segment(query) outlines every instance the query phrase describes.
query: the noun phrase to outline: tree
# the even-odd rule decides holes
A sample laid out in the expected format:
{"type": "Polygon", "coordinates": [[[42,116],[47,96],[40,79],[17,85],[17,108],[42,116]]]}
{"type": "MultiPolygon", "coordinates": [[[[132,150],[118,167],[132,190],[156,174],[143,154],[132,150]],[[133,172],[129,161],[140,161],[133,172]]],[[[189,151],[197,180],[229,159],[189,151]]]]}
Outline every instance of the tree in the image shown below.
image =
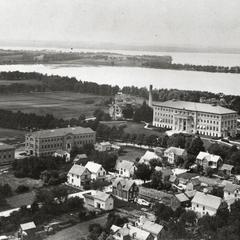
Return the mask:
{"type": "Polygon", "coordinates": [[[131,119],[133,116],[133,109],[131,105],[127,105],[122,111],[123,116],[124,118],[131,119]]]}
{"type": "Polygon", "coordinates": [[[195,212],[190,210],[186,211],[181,215],[181,220],[188,224],[192,225],[192,227],[195,223],[196,225],[197,216],[195,212]]]}
{"type": "Polygon", "coordinates": [[[198,136],[199,137],[195,137],[192,141],[189,148],[188,149],[188,153],[193,155],[196,156],[197,156],[200,151],[205,151],[204,144],[200,137],[198,136]]]}
{"type": "Polygon", "coordinates": [[[150,179],[151,171],[151,170],[149,166],[143,163],[139,163],[141,164],[137,164],[137,169],[135,170],[135,174],[136,178],[143,180],[145,183],[145,181],[150,179]]]}
{"type": "Polygon", "coordinates": [[[153,207],[153,210],[157,218],[158,223],[161,220],[168,221],[172,218],[174,217],[174,213],[172,209],[170,207],[166,206],[162,203],[160,203],[156,202],[153,207]]]}
{"type": "Polygon", "coordinates": [[[219,187],[213,187],[213,189],[211,193],[211,194],[219,197],[223,199],[224,193],[223,188],[219,187]]]}
{"type": "Polygon", "coordinates": [[[157,189],[159,190],[163,188],[162,177],[162,173],[159,171],[154,171],[151,176],[151,184],[152,188],[157,189]]]}

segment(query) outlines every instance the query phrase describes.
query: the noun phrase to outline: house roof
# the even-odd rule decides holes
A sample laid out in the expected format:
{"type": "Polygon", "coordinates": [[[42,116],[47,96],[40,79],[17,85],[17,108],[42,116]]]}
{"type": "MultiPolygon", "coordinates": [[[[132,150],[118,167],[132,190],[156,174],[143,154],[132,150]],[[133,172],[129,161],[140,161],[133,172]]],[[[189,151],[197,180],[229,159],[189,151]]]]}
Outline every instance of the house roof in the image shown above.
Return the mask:
{"type": "Polygon", "coordinates": [[[75,158],[74,159],[74,160],[87,159],[88,158],[86,154],[77,154],[75,158]]]}
{"type": "Polygon", "coordinates": [[[197,155],[197,159],[204,160],[202,159],[206,159],[208,161],[215,162],[217,163],[221,158],[220,156],[212,154],[206,152],[202,152],[202,151],[197,155]]]}
{"type": "Polygon", "coordinates": [[[217,210],[219,207],[222,201],[223,200],[219,197],[213,195],[202,193],[204,192],[199,192],[197,191],[193,199],[192,198],[192,203],[195,203],[201,205],[217,210]]]}
{"type": "Polygon", "coordinates": [[[59,149],[54,152],[60,155],[70,154],[68,152],[60,149],[59,149]]]}
{"type": "Polygon", "coordinates": [[[33,136],[37,138],[42,138],[55,137],[59,137],[64,136],[68,134],[74,134],[72,135],[79,134],[83,134],[94,133],[94,132],[91,128],[75,127],[70,127],[66,128],[62,128],[47,130],[42,130],[33,132],[28,135],[33,136]]]}
{"type": "Polygon", "coordinates": [[[140,240],[147,240],[149,236],[150,235],[152,234],[144,230],[137,227],[133,226],[129,224],[125,224],[123,228],[125,228],[129,230],[129,235],[131,236],[135,235],[135,239],[140,240]]]}
{"type": "Polygon", "coordinates": [[[232,170],[234,166],[229,164],[223,164],[221,168],[219,169],[223,171],[225,170],[230,171],[232,170]]]}
{"type": "Polygon", "coordinates": [[[132,170],[130,169],[134,166],[134,162],[126,160],[118,160],[116,164],[116,165],[115,169],[117,170],[122,168],[123,169],[132,170]]]}
{"type": "Polygon", "coordinates": [[[184,173],[178,174],[177,177],[180,178],[184,179],[189,180],[198,176],[199,175],[195,173],[185,172],[184,173]]]}
{"type": "Polygon", "coordinates": [[[147,151],[145,153],[141,158],[139,162],[142,163],[146,161],[151,161],[149,160],[156,159],[161,160],[161,156],[160,158],[155,152],[147,151]]]}
{"type": "Polygon", "coordinates": [[[0,143],[0,151],[3,150],[8,150],[15,149],[15,147],[4,143],[0,143]]]}
{"type": "Polygon", "coordinates": [[[97,173],[102,167],[102,165],[91,161],[90,161],[84,166],[92,173],[97,173]]]}
{"type": "Polygon", "coordinates": [[[116,186],[120,183],[122,185],[123,189],[128,191],[135,183],[133,180],[130,180],[122,178],[119,178],[115,179],[115,180],[112,185],[114,186],[112,187],[118,187],[116,186]]]}
{"type": "Polygon", "coordinates": [[[113,225],[112,225],[110,229],[113,233],[117,232],[120,228],[119,226],[113,225]]]}
{"type": "Polygon", "coordinates": [[[170,101],[160,102],[153,102],[153,106],[159,106],[172,108],[177,109],[193,111],[209,113],[216,114],[233,114],[237,112],[230,109],[219,106],[214,106],[210,104],[194,102],[182,101],[168,100],[170,101]]]}
{"type": "Polygon", "coordinates": [[[141,221],[140,228],[141,228],[146,231],[152,233],[153,235],[157,235],[162,231],[163,227],[162,225],[155,223],[149,220],[144,217],[144,218],[141,219],[141,221]]]}
{"type": "Polygon", "coordinates": [[[33,222],[27,222],[29,223],[20,224],[21,229],[24,231],[32,229],[35,229],[36,227],[35,223],[33,222]]]}
{"type": "Polygon", "coordinates": [[[193,198],[195,195],[197,191],[196,190],[193,190],[189,191],[185,191],[185,195],[189,198],[193,198]]]}
{"type": "Polygon", "coordinates": [[[173,171],[172,170],[168,168],[163,168],[165,169],[161,169],[161,172],[164,177],[173,175],[173,171]]]}
{"type": "Polygon", "coordinates": [[[230,183],[226,183],[225,188],[224,186],[224,191],[232,193],[234,193],[236,189],[237,190],[240,189],[240,185],[230,183]]]}
{"type": "Polygon", "coordinates": [[[109,142],[100,142],[99,145],[104,146],[108,146],[112,144],[109,142]]]}
{"type": "Polygon", "coordinates": [[[201,176],[198,178],[200,182],[206,184],[210,186],[214,186],[220,184],[221,181],[218,179],[211,178],[203,176],[201,176]]]}
{"type": "Polygon", "coordinates": [[[69,173],[72,174],[79,175],[80,176],[87,170],[88,172],[88,169],[87,169],[83,166],[75,164],[74,164],[70,170],[69,173]]]}
{"type": "Polygon", "coordinates": [[[177,199],[181,202],[185,202],[190,200],[189,199],[184,193],[179,193],[181,194],[177,194],[175,195],[177,199]]]}
{"type": "Polygon", "coordinates": [[[183,156],[186,151],[185,149],[174,147],[170,147],[166,149],[165,152],[166,153],[173,153],[178,156],[183,156]]]}
{"type": "Polygon", "coordinates": [[[102,201],[106,201],[110,196],[111,198],[111,194],[107,194],[107,193],[101,191],[97,191],[96,194],[93,195],[94,198],[102,201]]]}

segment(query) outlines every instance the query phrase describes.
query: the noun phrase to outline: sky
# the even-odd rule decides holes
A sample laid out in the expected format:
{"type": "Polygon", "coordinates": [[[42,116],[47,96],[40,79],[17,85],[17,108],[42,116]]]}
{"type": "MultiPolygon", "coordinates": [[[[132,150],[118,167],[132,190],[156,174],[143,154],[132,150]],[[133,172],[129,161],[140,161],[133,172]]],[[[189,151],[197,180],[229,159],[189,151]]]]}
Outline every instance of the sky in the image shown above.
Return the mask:
{"type": "Polygon", "coordinates": [[[0,40],[9,40],[46,41],[73,42],[106,43],[161,46],[180,46],[232,48],[240,48],[240,19],[239,15],[240,7],[240,0],[0,0],[0,40]]]}

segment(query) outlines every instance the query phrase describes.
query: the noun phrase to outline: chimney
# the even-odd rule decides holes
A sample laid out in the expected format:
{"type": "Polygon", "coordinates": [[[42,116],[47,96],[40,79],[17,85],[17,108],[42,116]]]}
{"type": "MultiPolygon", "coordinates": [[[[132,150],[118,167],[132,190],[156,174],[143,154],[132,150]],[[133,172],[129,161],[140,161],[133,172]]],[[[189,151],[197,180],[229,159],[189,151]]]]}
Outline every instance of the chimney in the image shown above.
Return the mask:
{"type": "Polygon", "coordinates": [[[149,104],[148,102],[149,107],[152,107],[152,90],[153,86],[151,84],[149,87],[149,104]]]}

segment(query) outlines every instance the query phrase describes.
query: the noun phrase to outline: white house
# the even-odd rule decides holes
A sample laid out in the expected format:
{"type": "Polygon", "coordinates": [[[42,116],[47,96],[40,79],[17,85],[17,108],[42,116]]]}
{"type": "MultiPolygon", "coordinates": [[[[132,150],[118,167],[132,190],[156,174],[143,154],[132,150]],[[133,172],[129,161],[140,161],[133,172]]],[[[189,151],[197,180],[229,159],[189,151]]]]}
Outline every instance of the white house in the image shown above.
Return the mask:
{"type": "Polygon", "coordinates": [[[91,179],[91,173],[88,169],[83,166],[75,164],[74,164],[68,173],[67,178],[67,180],[68,184],[79,187],[83,187],[85,185],[90,183],[91,179]]]}
{"type": "Polygon", "coordinates": [[[86,204],[95,208],[98,209],[107,210],[105,211],[112,210],[114,207],[114,200],[112,195],[110,194],[105,193],[100,191],[96,191],[93,195],[90,191],[90,193],[83,194],[85,201],[86,204]]]}
{"type": "Polygon", "coordinates": [[[110,142],[99,142],[101,143],[96,143],[95,146],[95,150],[102,152],[106,151],[110,151],[112,146],[110,142]]]}
{"type": "Polygon", "coordinates": [[[133,176],[134,172],[136,168],[135,163],[131,161],[125,160],[118,160],[116,164],[115,168],[117,171],[119,176],[122,177],[128,177],[128,178],[132,176],[133,176]]]}
{"type": "Polygon", "coordinates": [[[155,152],[147,151],[146,151],[144,155],[140,158],[139,163],[143,163],[147,165],[151,164],[149,162],[154,159],[160,161],[158,162],[162,162],[162,158],[158,156],[155,152]]]}
{"type": "Polygon", "coordinates": [[[197,191],[191,202],[191,209],[201,216],[201,217],[207,214],[211,216],[215,215],[222,202],[222,199],[219,197],[201,192],[199,192],[197,191]]]}
{"type": "Polygon", "coordinates": [[[91,172],[91,179],[94,180],[105,180],[106,176],[106,172],[105,169],[101,166],[103,165],[90,161],[84,166],[91,172]]]}
{"type": "Polygon", "coordinates": [[[202,152],[203,151],[199,152],[199,153],[196,158],[196,163],[201,166],[205,169],[208,167],[210,167],[214,169],[218,169],[218,168],[222,163],[223,161],[220,156],[208,153],[209,152],[202,152]]]}
{"type": "Polygon", "coordinates": [[[66,151],[59,149],[60,150],[56,150],[56,152],[52,155],[55,157],[59,157],[64,158],[66,162],[69,162],[70,160],[70,153],[66,151]]]}
{"type": "Polygon", "coordinates": [[[164,157],[166,157],[168,162],[170,163],[168,164],[175,164],[175,162],[178,158],[182,158],[183,160],[187,155],[187,153],[185,149],[174,147],[171,147],[167,148],[164,152],[164,157]]]}
{"type": "Polygon", "coordinates": [[[231,200],[229,199],[233,200],[240,199],[240,185],[230,183],[226,183],[225,187],[224,188],[224,200],[231,200]]]}

